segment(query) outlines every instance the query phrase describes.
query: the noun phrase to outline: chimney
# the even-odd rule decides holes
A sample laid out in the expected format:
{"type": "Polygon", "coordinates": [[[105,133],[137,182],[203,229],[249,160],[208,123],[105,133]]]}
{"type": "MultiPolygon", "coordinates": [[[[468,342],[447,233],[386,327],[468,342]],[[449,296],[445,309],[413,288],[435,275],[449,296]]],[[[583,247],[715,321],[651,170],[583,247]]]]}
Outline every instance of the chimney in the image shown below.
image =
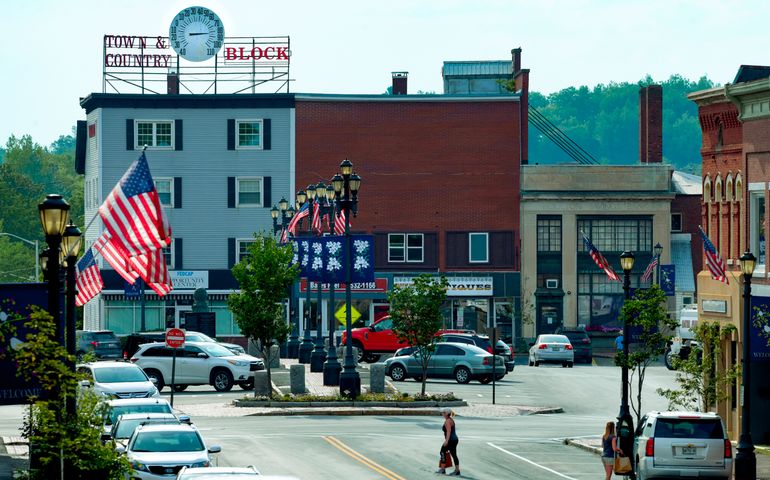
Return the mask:
{"type": "Polygon", "coordinates": [[[167,94],[179,94],[179,77],[176,68],[170,68],[167,75],[167,94]]]}
{"type": "Polygon", "coordinates": [[[663,140],[662,131],[662,85],[649,85],[640,88],[639,95],[639,151],[641,163],[662,163],[662,144],[663,140]]]}
{"type": "Polygon", "coordinates": [[[407,95],[407,84],[408,72],[392,72],[392,95],[407,95]]]}
{"type": "Polygon", "coordinates": [[[521,54],[522,50],[519,46],[519,48],[512,49],[511,53],[512,53],[513,70],[512,72],[514,76],[521,70],[521,54]]]}

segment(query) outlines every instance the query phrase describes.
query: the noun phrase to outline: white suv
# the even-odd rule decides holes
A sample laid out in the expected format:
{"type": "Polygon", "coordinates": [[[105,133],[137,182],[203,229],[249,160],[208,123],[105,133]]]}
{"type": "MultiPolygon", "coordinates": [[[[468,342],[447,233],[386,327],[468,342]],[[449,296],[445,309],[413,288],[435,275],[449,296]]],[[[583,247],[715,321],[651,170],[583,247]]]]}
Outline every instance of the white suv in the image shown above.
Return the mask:
{"type": "MultiPolygon", "coordinates": [[[[213,385],[216,390],[221,392],[230,391],[235,382],[245,390],[253,388],[253,372],[265,368],[262,359],[243,354],[237,355],[219,344],[210,342],[185,342],[184,348],[177,349],[174,385],[175,391],[182,391],[189,385],[213,385]]],[[[158,390],[171,383],[172,363],[172,350],[160,342],[142,344],[129,361],[141,367],[149,377],[155,381],[158,390]]]]}
{"type": "Polygon", "coordinates": [[[725,432],[721,418],[716,413],[684,412],[651,412],[642,417],[636,432],[635,445],[638,480],[665,477],[689,477],[723,479],[732,479],[732,446],[725,432]]]}

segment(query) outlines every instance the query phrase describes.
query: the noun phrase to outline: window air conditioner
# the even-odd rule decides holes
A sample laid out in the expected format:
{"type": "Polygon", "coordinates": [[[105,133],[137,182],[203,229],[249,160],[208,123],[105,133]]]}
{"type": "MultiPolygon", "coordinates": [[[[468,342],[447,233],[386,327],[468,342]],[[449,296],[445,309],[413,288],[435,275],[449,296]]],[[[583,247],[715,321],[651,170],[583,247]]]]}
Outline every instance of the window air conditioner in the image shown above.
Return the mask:
{"type": "Polygon", "coordinates": [[[545,283],[547,289],[554,289],[559,288],[559,280],[557,279],[547,279],[546,278],[545,283]]]}

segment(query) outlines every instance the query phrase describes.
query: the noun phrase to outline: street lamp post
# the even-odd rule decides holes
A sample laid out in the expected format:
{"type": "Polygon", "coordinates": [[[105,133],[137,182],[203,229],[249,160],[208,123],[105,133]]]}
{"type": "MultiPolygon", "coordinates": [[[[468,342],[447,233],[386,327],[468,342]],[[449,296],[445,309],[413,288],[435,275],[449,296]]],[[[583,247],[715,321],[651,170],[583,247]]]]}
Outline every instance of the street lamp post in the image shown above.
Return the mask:
{"type": "MultiPolygon", "coordinates": [[[[335,294],[336,284],[332,281],[329,286],[329,297],[327,313],[328,317],[329,333],[329,344],[327,356],[323,366],[323,382],[325,386],[335,386],[339,385],[339,378],[341,370],[341,366],[338,360],[335,342],[335,324],[334,320],[335,304],[335,294]]],[[[327,198],[330,204],[329,218],[331,219],[330,225],[331,233],[334,234],[334,227],[337,210],[336,205],[336,201],[339,192],[335,191],[335,185],[327,185],[327,198]]]]}
{"type": "MultiPolygon", "coordinates": [[[[299,282],[298,280],[292,288],[292,292],[296,294],[292,299],[294,303],[292,303],[291,314],[293,324],[288,343],[288,358],[299,358],[299,349],[300,345],[299,334],[300,323],[299,300],[300,295],[299,282]]],[[[296,213],[299,213],[301,206],[306,202],[306,195],[304,190],[299,190],[296,195],[296,213]]]]}
{"type": "Polygon", "coordinates": [[[39,244],[38,240],[32,241],[10,233],[4,232],[0,232],[0,236],[9,236],[34,246],[35,248],[35,282],[38,282],[40,279],[40,263],[39,244]]]}
{"type": "MultiPolygon", "coordinates": [[[[633,467],[633,438],[634,432],[633,419],[630,412],[628,394],[629,387],[628,382],[628,366],[630,335],[629,322],[625,318],[623,326],[623,352],[622,375],[622,397],[618,421],[617,435],[620,441],[620,447],[624,453],[632,460],[632,469],[633,467]]],[[[626,301],[630,299],[630,274],[634,264],[635,259],[633,253],[626,251],[620,255],[621,266],[624,273],[624,280],[623,285],[624,297],[626,301]]]]}
{"type": "Polygon", "coordinates": [[[340,394],[353,400],[360,395],[360,377],[355,367],[352,350],[351,288],[352,270],[352,244],[350,232],[350,212],[357,213],[357,196],[361,182],[361,178],[353,172],[353,163],[346,159],[340,164],[341,174],[341,180],[337,174],[334,179],[335,189],[342,192],[339,202],[345,219],[345,244],[346,272],[345,291],[346,313],[346,340],[344,365],[339,380],[340,394]]]}
{"type": "MultiPolygon", "coordinates": [[[[322,329],[323,324],[322,319],[322,282],[320,278],[317,282],[317,304],[316,313],[317,327],[314,350],[312,351],[310,361],[310,371],[317,373],[323,372],[323,366],[326,359],[326,353],[324,347],[324,341],[322,329]]],[[[316,186],[316,193],[315,200],[318,205],[318,216],[317,223],[321,224],[325,212],[327,208],[324,203],[324,199],[326,198],[327,190],[326,186],[323,182],[319,182],[316,186]]],[[[315,233],[320,234],[320,230],[315,233]]]]}
{"type": "MultiPolygon", "coordinates": [[[[66,260],[66,344],[67,354],[73,358],[76,354],[76,293],[76,268],[77,256],[80,250],[82,236],[80,230],[70,221],[65,230],[62,239],[62,252],[66,260]]],[[[66,403],[66,413],[70,416],[74,416],[76,412],[75,396],[67,396],[65,401],[66,403]]],[[[69,363],[70,368],[75,372],[75,363],[69,363]]]]}
{"type": "Polygon", "coordinates": [[[658,242],[657,242],[653,250],[654,254],[657,258],[656,273],[657,284],[661,287],[661,255],[663,250],[663,246],[658,242]]]}
{"type": "MultiPolygon", "coordinates": [[[[311,355],[314,345],[310,329],[311,327],[310,322],[312,309],[311,306],[311,287],[309,277],[306,277],[306,293],[304,313],[304,330],[302,342],[299,348],[299,363],[306,364],[310,363],[311,355]]],[[[313,202],[316,195],[316,190],[315,185],[311,184],[307,188],[305,192],[307,200],[308,210],[308,235],[312,237],[312,227],[314,215],[313,208],[313,202]]]]}
{"type": "Polygon", "coordinates": [[[59,277],[59,255],[62,238],[69,216],[70,205],[59,194],[48,194],[44,202],[38,205],[40,217],[49,251],[47,259],[48,283],[48,309],[55,322],[58,341],[64,346],[64,326],[61,320],[60,309],[60,293],[61,285],[59,277]]]}
{"type": "MultiPolygon", "coordinates": [[[[288,236],[287,227],[288,221],[293,216],[294,208],[289,206],[288,201],[282,197],[277,208],[274,204],[270,211],[273,225],[273,234],[278,237],[278,243],[282,244],[288,241],[288,236]],[[279,214],[281,219],[280,225],[278,221],[279,214]]],[[[293,309],[293,286],[288,287],[288,295],[287,308],[289,319],[289,324],[293,327],[292,313],[293,309]]],[[[283,342],[280,346],[280,355],[283,357],[296,358],[296,349],[294,357],[290,356],[291,347],[287,342],[283,342]]]]}
{"type": "Polygon", "coordinates": [[[735,480],[754,480],[756,476],[756,454],[750,431],[751,397],[750,381],[751,377],[750,335],[751,329],[751,280],[756,263],[756,257],[747,250],[740,258],[741,269],[744,277],[744,285],[743,326],[741,335],[742,347],[742,360],[741,369],[742,375],[741,396],[741,430],[735,458],[735,480]]]}

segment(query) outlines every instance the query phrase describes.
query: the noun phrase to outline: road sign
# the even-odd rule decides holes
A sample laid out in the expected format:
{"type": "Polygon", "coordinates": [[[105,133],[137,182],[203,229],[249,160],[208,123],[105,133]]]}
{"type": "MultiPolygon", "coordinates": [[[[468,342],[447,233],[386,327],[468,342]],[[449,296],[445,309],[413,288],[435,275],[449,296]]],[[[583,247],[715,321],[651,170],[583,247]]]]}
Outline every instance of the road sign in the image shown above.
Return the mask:
{"type": "MultiPolygon", "coordinates": [[[[344,305],[336,311],[335,316],[341,325],[346,325],[346,306],[344,305]]],[[[351,305],[351,323],[354,323],[361,317],[361,313],[359,312],[351,305]]]]}
{"type": "Polygon", "coordinates": [[[171,328],[166,330],[166,345],[171,348],[180,348],[184,346],[185,340],[185,331],[181,329],[177,328],[171,328]]]}

